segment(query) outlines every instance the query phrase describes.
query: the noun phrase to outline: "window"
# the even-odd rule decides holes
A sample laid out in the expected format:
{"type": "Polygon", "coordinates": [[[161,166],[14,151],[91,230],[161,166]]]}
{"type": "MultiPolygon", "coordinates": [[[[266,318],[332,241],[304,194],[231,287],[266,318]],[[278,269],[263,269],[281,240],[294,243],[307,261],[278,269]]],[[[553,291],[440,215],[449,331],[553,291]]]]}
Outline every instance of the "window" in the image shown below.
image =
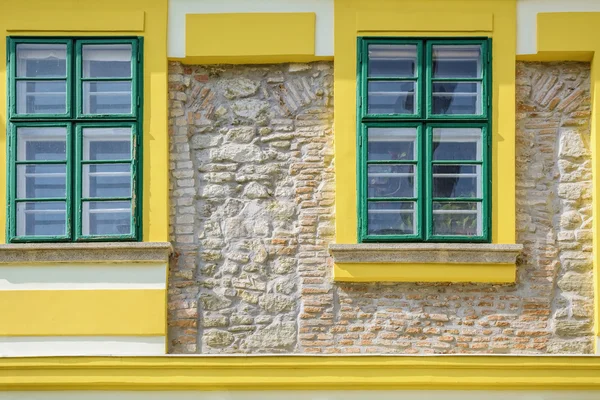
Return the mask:
{"type": "Polygon", "coordinates": [[[360,241],[415,241],[448,242],[453,241],[480,242],[489,241],[490,195],[490,159],[489,138],[491,113],[490,106],[490,43],[488,39],[449,40],[445,39],[372,39],[360,38],[358,44],[359,66],[358,126],[359,172],[358,177],[359,235],[360,241]]]}
{"type": "Polygon", "coordinates": [[[43,241],[135,240],[139,237],[139,180],[141,129],[141,39],[9,38],[9,118],[8,129],[9,163],[8,236],[12,242],[43,241]]]}

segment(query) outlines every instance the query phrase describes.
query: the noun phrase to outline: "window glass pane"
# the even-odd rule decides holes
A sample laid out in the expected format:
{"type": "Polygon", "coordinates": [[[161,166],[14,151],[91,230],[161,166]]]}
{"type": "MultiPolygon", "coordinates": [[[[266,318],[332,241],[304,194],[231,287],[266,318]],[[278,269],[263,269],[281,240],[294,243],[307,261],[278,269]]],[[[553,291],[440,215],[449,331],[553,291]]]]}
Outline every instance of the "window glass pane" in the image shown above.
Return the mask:
{"type": "Polygon", "coordinates": [[[432,57],[433,65],[432,74],[434,78],[480,78],[482,75],[482,52],[481,45],[432,45],[432,57]]]}
{"type": "Polygon", "coordinates": [[[16,73],[17,77],[66,77],[66,44],[36,44],[22,43],[16,45],[16,73]]]}
{"type": "Polygon", "coordinates": [[[48,164],[24,165],[17,165],[17,174],[16,178],[17,186],[17,198],[23,199],[26,198],[42,198],[55,197],[62,198],[66,197],[66,165],[62,164],[48,164]]]}
{"type": "Polygon", "coordinates": [[[433,128],[433,160],[473,160],[482,161],[482,133],[481,128],[433,128]]]}
{"type": "Polygon", "coordinates": [[[415,152],[417,132],[416,128],[411,127],[403,128],[378,128],[370,127],[368,130],[368,160],[416,160],[415,152]]]}
{"type": "Polygon", "coordinates": [[[131,128],[127,127],[120,127],[116,128],[82,128],[83,142],[83,160],[124,160],[131,159],[131,128]]]}
{"type": "Polygon", "coordinates": [[[482,192],[481,165],[433,165],[433,197],[449,197],[478,198],[482,196],[482,192]]]}
{"type": "Polygon", "coordinates": [[[19,202],[16,206],[16,234],[19,236],[62,236],[66,235],[66,203],[61,201],[55,202],[19,202]]]}
{"type": "Polygon", "coordinates": [[[131,168],[130,164],[86,164],[82,166],[83,171],[82,175],[82,193],[83,197],[93,198],[122,197],[131,197],[131,168]]]}
{"type": "Polygon", "coordinates": [[[417,45],[399,45],[373,44],[368,46],[368,75],[371,77],[412,77],[416,76],[417,57],[417,45]]]}
{"type": "Polygon", "coordinates": [[[413,165],[372,165],[368,167],[368,197],[416,197],[415,190],[415,177],[413,165]]]}
{"type": "Polygon", "coordinates": [[[415,82],[376,81],[368,83],[368,114],[415,114],[415,82]]]}
{"type": "Polygon", "coordinates": [[[482,105],[481,82],[433,82],[432,87],[433,104],[432,111],[433,114],[464,115],[469,115],[471,114],[478,115],[482,114],[482,105]]]}
{"type": "Polygon", "coordinates": [[[101,82],[83,82],[83,110],[84,114],[132,114],[132,89],[131,82],[103,81],[101,82]]]}
{"type": "Polygon", "coordinates": [[[87,78],[106,77],[131,77],[131,70],[132,48],[131,44],[105,44],[101,45],[82,45],[83,71],[83,77],[87,78]]]}
{"type": "Polygon", "coordinates": [[[483,223],[482,218],[482,207],[481,203],[475,202],[433,202],[433,235],[481,236],[483,223]]]}
{"type": "Polygon", "coordinates": [[[131,201],[106,201],[100,202],[92,201],[90,202],[83,202],[82,213],[82,234],[86,236],[91,235],[115,235],[113,234],[124,235],[131,234],[131,201]]]}
{"type": "Polygon", "coordinates": [[[368,213],[367,230],[369,235],[411,235],[416,233],[415,205],[414,202],[368,202],[368,213]]]}
{"type": "Polygon", "coordinates": [[[16,108],[18,114],[66,114],[66,81],[18,81],[16,84],[16,108]]]}
{"type": "Polygon", "coordinates": [[[19,127],[17,130],[17,160],[33,160],[38,161],[42,160],[46,161],[51,160],[66,160],[66,127],[19,127]]]}

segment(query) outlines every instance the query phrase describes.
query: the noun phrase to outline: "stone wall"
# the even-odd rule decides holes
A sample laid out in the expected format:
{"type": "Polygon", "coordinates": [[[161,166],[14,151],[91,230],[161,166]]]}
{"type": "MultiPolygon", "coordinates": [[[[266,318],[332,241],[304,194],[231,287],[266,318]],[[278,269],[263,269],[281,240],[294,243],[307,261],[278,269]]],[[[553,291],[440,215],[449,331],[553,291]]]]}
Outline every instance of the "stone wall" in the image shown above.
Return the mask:
{"type": "Polygon", "coordinates": [[[326,274],[327,244],[332,239],[334,191],[332,128],[333,104],[332,63],[317,63],[308,65],[188,67],[177,64],[170,64],[170,93],[172,238],[178,257],[171,265],[169,296],[169,331],[173,353],[293,352],[298,350],[298,316],[302,307],[300,299],[306,282],[323,282],[326,274]]]}
{"type": "Polygon", "coordinates": [[[171,207],[171,237],[177,253],[171,264],[169,287],[169,335],[172,353],[384,353],[590,353],[592,348],[591,211],[591,170],[589,148],[589,64],[518,64],[517,177],[518,241],[526,246],[518,266],[518,281],[516,285],[453,284],[332,284],[327,244],[334,240],[333,112],[332,63],[255,66],[186,66],[170,63],[171,207]]]}

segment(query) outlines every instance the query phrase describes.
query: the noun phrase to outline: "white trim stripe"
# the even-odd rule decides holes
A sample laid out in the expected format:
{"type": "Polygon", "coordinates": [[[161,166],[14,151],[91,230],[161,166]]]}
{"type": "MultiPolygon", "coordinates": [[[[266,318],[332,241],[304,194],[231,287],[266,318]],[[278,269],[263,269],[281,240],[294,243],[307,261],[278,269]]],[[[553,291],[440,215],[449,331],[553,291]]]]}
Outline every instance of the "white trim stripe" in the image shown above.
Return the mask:
{"type": "Polygon", "coordinates": [[[116,264],[114,265],[38,265],[0,266],[0,290],[96,290],[141,289],[166,289],[167,264],[116,264]]]}
{"type": "Polygon", "coordinates": [[[0,337],[0,357],[58,356],[146,356],[150,355],[155,356],[165,355],[166,346],[166,336],[68,336],[62,337],[48,336],[16,337],[0,337]]]}
{"type": "MultiPolygon", "coordinates": [[[[184,58],[186,45],[186,14],[242,13],[277,13],[312,12],[316,13],[315,56],[334,56],[334,9],[333,0],[234,0],[169,0],[168,17],[168,58],[184,58]]],[[[201,38],[198,40],[218,40],[218,38],[201,38]]]]}
{"type": "Polygon", "coordinates": [[[600,1],[596,0],[517,0],[517,55],[537,54],[537,45],[536,41],[537,35],[537,13],[562,12],[596,12],[600,11],[600,1]]]}

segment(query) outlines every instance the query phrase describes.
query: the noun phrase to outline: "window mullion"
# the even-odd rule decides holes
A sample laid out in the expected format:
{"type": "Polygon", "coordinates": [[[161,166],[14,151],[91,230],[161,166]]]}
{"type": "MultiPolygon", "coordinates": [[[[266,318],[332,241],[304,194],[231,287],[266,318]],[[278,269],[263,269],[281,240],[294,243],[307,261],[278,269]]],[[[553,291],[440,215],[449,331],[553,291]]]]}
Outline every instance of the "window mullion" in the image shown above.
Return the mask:
{"type": "MultiPolygon", "coordinates": [[[[69,175],[68,179],[67,198],[67,233],[71,241],[75,236],[76,222],[74,213],[77,208],[73,201],[75,197],[73,192],[75,185],[77,162],[73,162],[75,156],[75,136],[74,131],[76,128],[76,122],[69,123],[67,143],[67,170],[69,175]]],[[[76,107],[75,93],[78,83],[75,78],[76,65],[77,61],[75,54],[76,41],[72,39],[69,48],[69,57],[70,61],[67,72],[67,79],[70,84],[69,101],[70,109],[69,111],[72,118],[76,119],[75,105],[76,107]]]]}
{"type": "Polygon", "coordinates": [[[66,152],[67,155],[66,160],[67,165],[66,168],[67,177],[66,204],[67,219],[66,224],[67,237],[71,240],[73,240],[74,225],[73,212],[74,208],[73,199],[73,192],[74,176],[73,165],[77,163],[73,163],[73,134],[74,124],[68,122],[67,127],[67,138],[66,143],[67,147],[66,152]]]}
{"type": "MultiPolygon", "coordinates": [[[[430,151],[429,133],[429,129],[425,121],[421,125],[421,166],[420,170],[421,174],[420,184],[421,188],[420,192],[421,198],[419,210],[420,234],[422,241],[428,241],[430,236],[430,220],[429,216],[431,205],[429,192],[430,178],[430,159],[429,155],[430,151]]],[[[429,84],[430,71],[429,60],[429,47],[425,39],[421,45],[422,52],[420,76],[421,78],[421,94],[420,98],[422,103],[421,112],[422,118],[427,118],[429,111],[429,84]]]]}
{"type": "Polygon", "coordinates": [[[432,173],[431,156],[432,152],[431,129],[425,122],[423,125],[423,141],[424,143],[422,155],[423,163],[423,188],[422,192],[423,196],[423,208],[421,212],[420,219],[423,225],[423,241],[430,241],[432,229],[431,227],[432,219],[431,215],[432,201],[431,202],[432,194],[432,173]]]}

